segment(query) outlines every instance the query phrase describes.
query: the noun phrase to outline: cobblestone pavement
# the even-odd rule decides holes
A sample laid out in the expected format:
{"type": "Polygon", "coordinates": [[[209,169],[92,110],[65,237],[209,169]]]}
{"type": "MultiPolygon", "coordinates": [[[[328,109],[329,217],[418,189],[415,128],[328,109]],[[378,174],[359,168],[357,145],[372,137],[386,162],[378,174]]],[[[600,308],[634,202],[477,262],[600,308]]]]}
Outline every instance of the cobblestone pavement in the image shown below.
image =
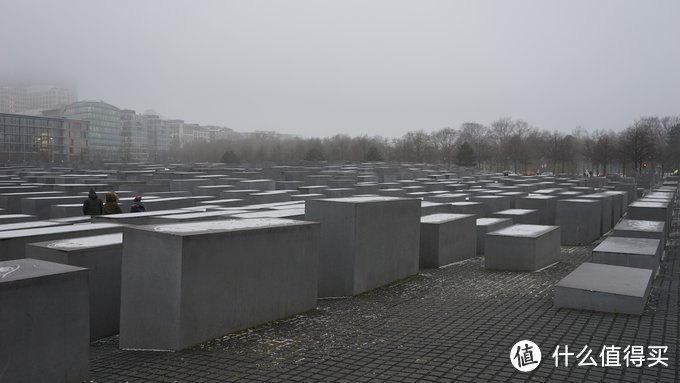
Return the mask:
{"type": "Polygon", "coordinates": [[[533,273],[485,271],[481,257],[443,268],[423,271],[417,276],[353,298],[320,301],[317,310],[211,341],[195,348],[176,353],[127,351],[119,350],[116,336],[91,345],[91,374],[94,382],[316,382],[384,382],[591,381],[616,382],[678,381],[679,356],[678,351],[678,287],[680,280],[680,242],[676,207],[673,235],[668,242],[667,252],[643,316],[620,315],[552,308],[552,289],[554,284],[589,257],[591,247],[562,247],[563,261],[549,268],[533,273]],[[604,345],[668,345],[668,367],[601,367],[600,351],[604,345]],[[511,366],[509,355],[513,344],[522,339],[529,339],[541,346],[543,363],[532,373],[521,373],[511,366]],[[579,351],[586,345],[591,348],[598,367],[575,366],[576,359],[571,359],[569,367],[556,367],[551,355],[558,345],[579,351]]]}

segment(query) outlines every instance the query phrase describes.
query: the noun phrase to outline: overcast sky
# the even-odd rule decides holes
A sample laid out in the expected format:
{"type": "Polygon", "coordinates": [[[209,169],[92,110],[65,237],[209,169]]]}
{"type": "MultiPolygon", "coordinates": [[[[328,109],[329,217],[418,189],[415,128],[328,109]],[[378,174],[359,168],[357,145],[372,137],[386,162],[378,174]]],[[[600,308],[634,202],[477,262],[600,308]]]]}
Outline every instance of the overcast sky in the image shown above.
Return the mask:
{"type": "Polygon", "coordinates": [[[101,99],[119,107],[138,110],[154,109],[164,116],[197,123],[228,126],[238,131],[271,130],[308,136],[328,136],[336,133],[399,136],[410,130],[434,130],[471,121],[487,124],[501,117],[520,118],[539,128],[569,132],[579,125],[586,129],[623,129],[641,115],[680,115],[680,1],[565,0],[435,1],[308,0],[174,1],[165,0],[105,1],[2,0],[0,30],[0,74],[7,76],[61,77],[76,80],[80,99],[101,99]]]}

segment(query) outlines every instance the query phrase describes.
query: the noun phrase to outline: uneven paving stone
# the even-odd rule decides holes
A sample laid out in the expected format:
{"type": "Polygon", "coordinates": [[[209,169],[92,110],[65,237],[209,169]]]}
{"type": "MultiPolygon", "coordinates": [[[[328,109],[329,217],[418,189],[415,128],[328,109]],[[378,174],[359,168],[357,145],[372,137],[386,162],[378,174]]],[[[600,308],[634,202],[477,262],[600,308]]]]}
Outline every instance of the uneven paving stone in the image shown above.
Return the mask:
{"type": "Polygon", "coordinates": [[[671,382],[678,381],[680,325],[678,321],[680,274],[680,243],[678,211],[676,206],[672,233],[667,243],[667,255],[653,286],[647,306],[641,316],[622,315],[554,308],[552,304],[552,286],[588,258],[592,247],[562,247],[563,260],[552,267],[536,272],[497,272],[485,270],[481,256],[445,268],[423,271],[416,276],[352,298],[320,300],[316,310],[210,341],[194,348],[174,353],[118,351],[118,338],[113,337],[91,344],[91,373],[93,382],[297,382],[324,381],[333,382],[419,382],[546,381],[640,382],[645,381],[671,382]],[[568,367],[555,367],[551,354],[558,345],[578,351],[586,345],[593,349],[593,355],[600,366],[599,353],[603,345],[668,345],[668,367],[579,367],[573,357],[568,367]],[[532,373],[520,373],[510,364],[509,353],[513,343],[527,338],[541,346],[543,361],[532,373]]]}

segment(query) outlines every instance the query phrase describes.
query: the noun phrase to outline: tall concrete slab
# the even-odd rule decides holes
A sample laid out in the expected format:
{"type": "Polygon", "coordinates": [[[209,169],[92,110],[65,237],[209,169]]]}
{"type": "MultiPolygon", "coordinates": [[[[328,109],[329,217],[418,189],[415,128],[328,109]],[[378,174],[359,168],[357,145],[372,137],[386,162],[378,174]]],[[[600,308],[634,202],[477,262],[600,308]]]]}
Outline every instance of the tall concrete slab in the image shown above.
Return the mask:
{"type": "Polygon", "coordinates": [[[225,334],[316,308],[319,232],[319,223],[277,219],[227,220],[126,227],[124,233],[120,326],[120,347],[126,349],[180,350],[225,334]]]}
{"type": "Polygon", "coordinates": [[[556,218],[556,224],[561,227],[562,231],[561,236],[561,244],[566,245],[585,245],[591,243],[600,237],[602,216],[601,211],[602,200],[593,199],[565,199],[557,201],[556,218]]]}
{"type": "Polygon", "coordinates": [[[512,219],[506,218],[476,218],[477,236],[477,254],[479,255],[484,253],[484,249],[485,239],[487,233],[501,229],[513,225],[512,219]]]}
{"type": "Polygon", "coordinates": [[[463,214],[433,214],[424,216],[421,219],[420,254],[419,268],[435,268],[474,257],[476,256],[476,216],[463,214]]]}
{"type": "Polygon", "coordinates": [[[119,328],[122,239],[122,233],[109,234],[60,240],[31,243],[26,246],[26,256],[30,258],[69,265],[88,269],[90,286],[90,339],[95,340],[118,334],[119,328]]]}
{"type": "Polygon", "coordinates": [[[0,262],[0,301],[2,305],[0,312],[0,382],[43,382],[74,383],[89,380],[89,304],[88,271],[82,268],[31,259],[18,259],[0,262]]]}
{"type": "Polygon", "coordinates": [[[334,199],[310,200],[305,202],[305,219],[321,223],[321,246],[319,264],[319,297],[352,296],[418,273],[419,259],[421,200],[392,197],[352,197],[334,199]]]}

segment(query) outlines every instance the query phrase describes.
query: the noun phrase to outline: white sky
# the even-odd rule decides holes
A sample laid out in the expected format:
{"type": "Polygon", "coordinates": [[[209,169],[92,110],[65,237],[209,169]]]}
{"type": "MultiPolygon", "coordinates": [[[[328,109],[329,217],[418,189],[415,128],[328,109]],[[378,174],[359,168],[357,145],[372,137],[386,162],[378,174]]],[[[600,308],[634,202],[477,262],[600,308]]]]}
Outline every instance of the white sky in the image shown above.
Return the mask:
{"type": "Polygon", "coordinates": [[[76,80],[80,99],[101,99],[121,108],[154,109],[165,116],[198,123],[228,126],[238,131],[269,130],[311,136],[327,136],[339,133],[399,136],[410,130],[434,130],[468,121],[488,123],[501,117],[522,119],[539,128],[567,132],[579,125],[587,129],[623,129],[641,115],[680,115],[680,1],[570,0],[431,1],[367,0],[290,0],[190,1],[2,0],[0,7],[0,75],[60,76],[76,80]]]}

